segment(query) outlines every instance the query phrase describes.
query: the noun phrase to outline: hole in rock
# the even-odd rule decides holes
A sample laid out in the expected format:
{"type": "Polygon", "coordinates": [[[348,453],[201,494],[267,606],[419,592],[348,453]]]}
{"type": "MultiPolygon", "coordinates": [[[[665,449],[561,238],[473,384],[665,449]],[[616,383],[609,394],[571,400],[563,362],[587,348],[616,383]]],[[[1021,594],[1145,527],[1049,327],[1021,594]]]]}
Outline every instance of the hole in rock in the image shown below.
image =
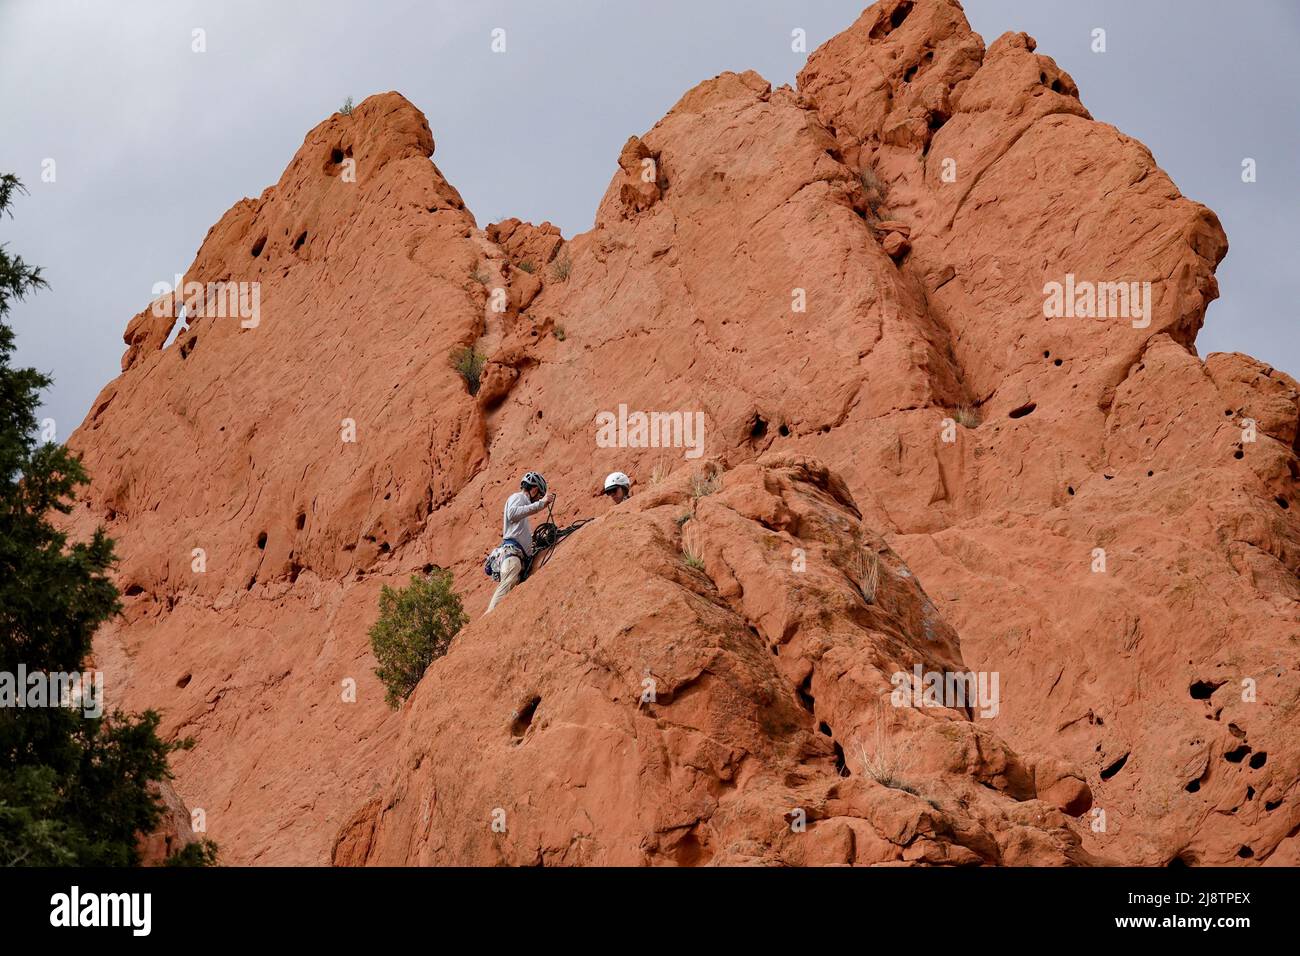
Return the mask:
{"type": "Polygon", "coordinates": [[[1189,691],[1191,698],[1199,700],[1206,700],[1210,699],[1215,691],[1226,682],[1222,681],[1215,682],[1203,681],[1197,681],[1190,685],[1189,691]]]}
{"type": "Polygon", "coordinates": [[[833,736],[832,730],[826,722],[823,721],[818,724],[818,731],[827,736],[833,736]]]}
{"type": "Polygon", "coordinates": [[[1026,416],[1032,413],[1036,408],[1036,403],[1030,402],[1015,409],[1010,412],[1008,417],[1014,419],[1018,419],[1026,416]]]}
{"type": "Polygon", "coordinates": [[[678,866],[687,867],[694,867],[706,863],[710,858],[709,852],[694,831],[690,831],[676,845],[672,851],[672,859],[678,866]]]}
{"type": "Polygon", "coordinates": [[[1059,78],[1053,80],[1050,87],[1053,92],[1064,94],[1064,88],[1059,78]]]}
{"type": "Polygon", "coordinates": [[[1147,477],[1152,477],[1155,473],[1151,470],[1150,469],[1147,473],[1147,477]]]}
{"type": "Polygon", "coordinates": [[[176,687],[183,689],[188,686],[192,679],[192,673],[186,673],[176,681],[176,687]]]}
{"type": "Polygon", "coordinates": [[[1046,358],[1050,358],[1050,350],[1045,350],[1043,353],[1043,357],[1046,358]]]}
{"type": "Polygon", "coordinates": [[[1237,852],[1237,857],[1244,859],[1248,859],[1254,856],[1253,850],[1249,846],[1243,845],[1237,852]]]}
{"type": "Polygon", "coordinates": [[[1196,793],[1200,790],[1201,783],[1199,779],[1191,781],[1185,785],[1185,791],[1189,793],[1196,793]]]}
{"type": "Polygon", "coordinates": [[[143,592],[143,587],[138,584],[132,584],[125,589],[124,594],[125,596],[130,597],[137,596],[143,592]]]}
{"type": "Polygon", "coordinates": [[[1231,416],[1233,415],[1233,411],[1231,409],[1227,409],[1224,414],[1226,415],[1224,416],[1231,416]]]}
{"type": "Polygon", "coordinates": [[[1129,754],[1127,753],[1100,772],[1100,778],[1103,780],[1108,780],[1115,776],[1125,765],[1129,754]]]}
{"type": "Polygon", "coordinates": [[[386,541],[381,543],[379,549],[379,553],[384,554],[388,553],[390,550],[390,544],[386,541]]]}
{"type": "Polygon", "coordinates": [[[1282,801],[1281,799],[1274,801],[1265,801],[1264,807],[1266,812],[1271,812],[1281,805],[1282,801]]]}
{"type": "Polygon", "coordinates": [[[1284,510],[1289,510],[1289,504],[1287,500],[1283,497],[1279,495],[1275,497],[1276,503],[1284,510]]]}
{"type": "Polygon", "coordinates": [[[264,550],[267,542],[267,532],[263,531],[258,535],[257,542],[257,548],[264,550]]]}
{"type": "Polygon", "coordinates": [[[767,433],[768,424],[761,416],[756,415],[750,424],[749,435],[750,439],[756,441],[762,439],[767,433]]]}
{"type": "Polygon", "coordinates": [[[302,566],[295,561],[290,563],[289,578],[290,583],[295,583],[303,569],[302,566]]]}
{"type": "Polygon", "coordinates": [[[305,521],[306,517],[304,512],[301,512],[296,516],[295,523],[297,530],[302,530],[305,526],[305,521]]]}
{"type": "Polygon", "coordinates": [[[1252,748],[1247,745],[1243,745],[1230,751],[1224,753],[1224,759],[1231,763],[1237,764],[1242,762],[1247,755],[1251,752],[1252,748]]]}
{"type": "Polygon", "coordinates": [[[1244,456],[1244,451],[1239,448],[1234,451],[1233,455],[1234,459],[1241,460],[1244,456]]]}
{"type": "Polygon", "coordinates": [[[1192,861],[1191,862],[1182,855],[1177,855],[1168,862],[1167,867],[1172,868],[1186,868],[1190,866],[1192,861]]]}
{"type": "Polygon", "coordinates": [[[844,750],[839,743],[833,743],[833,747],[835,756],[835,766],[837,774],[844,777],[851,776],[846,764],[844,750]]]}
{"type": "Polygon", "coordinates": [[[511,725],[511,734],[516,738],[521,738],[531,725],[541,700],[540,696],[535,695],[518,712],[511,725]]]}
{"type": "Polygon", "coordinates": [[[298,236],[293,245],[294,252],[298,250],[303,246],[307,239],[308,233],[305,231],[298,236]]]}
{"type": "Polygon", "coordinates": [[[1063,359],[1058,358],[1054,360],[1054,366],[1059,367],[1063,364],[1063,359]]]}
{"type": "Polygon", "coordinates": [[[264,233],[254,244],[251,249],[251,256],[255,258],[259,257],[264,247],[267,240],[267,237],[264,233]]]}
{"type": "Polygon", "coordinates": [[[878,40],[888,35],[902,24],[912,9],[913,3],[909,0],[905,0],[894,9],[888,19],[881,19],[873,26],[869,33],[869,39],[878,40]]]}
{"type": "Polygon", "coordinates": [[[1067,491],[1070,496],[1075,496],[1075,489],[1071,486],[1067,486],[1067,491]]]}
{"type": "Polygon", "coordinates": [[[790,435],[790,431],[789,426],[783,423],[779,427],[778,432],[780,436],[784,437],[788,437],[790,435]]]}
{"type": "Polygon", "coordinates": [[[801,704],[810,713],[814,713],[815,699],[811,692],[812,673],[810,672],[797,689],[797,694],[801,704]]]}
{"type": "Polygon", "coordinates": [[[904,84],[910,83],[915,76],[919,68],[919,64],[915,64],[906,70],[902,79],[904,84]]]}
{"type": "Polygon", "coordinates": [[[1248,786],[1246,794],[1246,801],[1252,801],[1255,794],[1255,790],[1253,786],[1248,786]]]}
{"type": "Polygon", "coordinates": [[[344,156],[342,149],[336,148],[331,151],[330,160],[332,164],[337,165],[342,163],[344,156]]]}
{"type": "Polygon", "coordinates": [[[1259,769],[1263,767],[1267,760],[1267,753],[1263,751],[1260,751],[1251,756],[1248,762],[1249,766],[1253,769],[1259,769]]]}

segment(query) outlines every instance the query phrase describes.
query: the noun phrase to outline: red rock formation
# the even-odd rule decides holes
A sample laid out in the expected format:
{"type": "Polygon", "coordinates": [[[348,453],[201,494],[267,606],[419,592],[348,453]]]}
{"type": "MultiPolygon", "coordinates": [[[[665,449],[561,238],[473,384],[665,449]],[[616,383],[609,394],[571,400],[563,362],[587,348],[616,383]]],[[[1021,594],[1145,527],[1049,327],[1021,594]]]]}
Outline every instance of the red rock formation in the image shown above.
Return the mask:
{"type": "Polygon", "coordinates": [[[375,97],[315,128],[276,186],[235,206],[208,235],[186,279],[260,283],[260,322],[197,317],[164,349],[174,322],[144,312],[129,325],[124,369],[72,439],[96,480],[77,523],[105,520],[119,544],[126,619],[101,633],[96,651],[125,705],[156,707],[198,746],[176,758],[177,788],[233,863],[1037,863],[1294,863],[1300,854],[1295,629],[1300,530],[1294,517],[1298,391],[1292,378],[1241,355],[1196,356],[1194,345],[1227,243],[1213,212],[1181,196],[1144,147],[1086,113],[1074,83],[1022,33],[984,45],[951,0],[885,0],[811,56],[795,91],[727,73],[693,88],[651,131],[627,141],[591,231],[565,242],[554,228],[508,220],[482,232],[430,160],[434,142],[421,115],[396,93],[375,97]],[[366,641],[379,587],[431,565],[453,568],[473,620],[399,713],[385,709],[366,641]],[[496,541],[501,503],[527,467],[544,471],[560,495],[560,516],[599,515],[488,619],[481,557],[496,541]],[[891,679],[914,667],[999,675],[997,713],[890,706],[891,679]],[[683,459],[683,449],[602,447],[594,421],[619,409],[704,413],[703,460],[683,459]],[[1147,309],[1108,319],[1045,316],[1048,283],[1150,282],[1147,309]],[[636,496],[612,512],[597,483],[614,468],[633,474],[636,496]],[[487,357],[474,397],[448,360],[463,345],[487,357]],[[721,491],[693,498],[689,486],[706,461],[721,470],[721,491]],[[861,577],[879,567],[873,604],[861,577]]]}
{"type": "Polygon", "coordinates": [[[157,828],[148,834],[141,835],[136,842],[142,866],[157,866],[165,864],[166,860],[200,838],[192,829],[191,813],[168,781],[161,781],[150,786],[163,808],[163,815],[157,828]]]}

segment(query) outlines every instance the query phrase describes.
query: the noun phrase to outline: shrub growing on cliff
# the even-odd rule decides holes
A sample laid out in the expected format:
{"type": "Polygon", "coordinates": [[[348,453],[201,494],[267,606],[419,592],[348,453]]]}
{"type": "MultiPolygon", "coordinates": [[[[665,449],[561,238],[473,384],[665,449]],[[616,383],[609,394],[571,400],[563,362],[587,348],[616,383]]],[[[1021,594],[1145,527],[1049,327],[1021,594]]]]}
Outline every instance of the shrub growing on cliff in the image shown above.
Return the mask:
{"type": "Polygon", "coordinates": [[[718,491],[721,487],[722,477],[720,471],[713,469],[702,472],[695,472],[690,479],[690,493],[693,498],[705,497],[718,491]]]}
{"type": "Polygon", "coordinates": [[[864,600],[868,604],[874,604],[880,580],[880,563],[878,555],[863,545],[859,545],[855,557],[854,567],[855,581],[864,600]]]}
{"type": "MultiPolygon", "coordinates": [[[[9,367],[15,337],[4,321],[11,303],[44,286],[40,271],[0,248],[0,866],[129,865],[137,863],[136,835],[156,828],[163,812],[148,784],[170,776],[166,756],[181,744],[167,744],[157,736],[158,714],[103,713],[102,682],[76,707],[50,705],[49,686],[57,675],[81,674],[97,627],[120,610],[117,590],[106,574],[114,562],[113,543],[99,527],[88,541],[73,543],[47,519],[51,511],[70,513],[77,487],[89,480],[78,458],[62,445],[36,443],[39,393],[51,380],[34,369],[9,367]],[[14,698],[34,685],[45,688],[43,707],[32,697],[20,708],[14,698]]],[[[14,176],[0,176],[0,215],[23,187],[14,176]]]]}
{"type": "Polygon", "coordinates": [[[885,217],[886,211],[884,207],[888,197],[887,187],[879,178],[872,167],[864,167],[859,174],[859,178],[863,191],[864,198],[872,220],[879,220],[885,217]]]}
{"type": "Polygon", "coordinates": [[[395,709],[413,691],[428,666],[446,653],[454,636],[468,620],[459,597],[452,588],[453,579],[450,571],[438,569],[425,577],[415,573],[406,588],[396,589],[384,586],[379,597],[380,616],[369,632],[373,652],[380,666],[374,671],[387,688],[386,702],[395,709]]]}
{"type": "Polygon", "coordinates": [[[216,865],[218,848],[217,844],[209,839],[203,838],[185,846],[166,858],[163,865],[167,867],[207,867],[216,865]]]}
{"type": "Polygon", "coordinates": [[[953,415],[955,421],[959,424],[966,428],[971,429],[978,427],[981,424],[978,410],[966,405],[957,408],[953,415]]]}
{"type": "Polygon", "coordinates": [[[883,704],[878,704],[872,745],[868,746],[864,740],[857,743],[863,774],[883,786],[918,795],[916,788],[907,782],[904,775],[911,769],[912,759],[897,748],[892,737],[885,730],[886,719],[883,704]]]}
{"type": "Polygon", "coordinates": [[[702,547],[700,543],[696,525],[692,524],[688,527],[684,528],[682,538],[682,554],[687,566],[697,570],[704,570],[705,564],[702,555],[702,547]]]}
{"type": "Polygon", "coordinates": [[[466,383],[470,395],[475,395],[480,388],[482,371],[486,363],[486,357],[471,346],[465,346],[453,352],[451,358],[452,367],[460,374],[466,383]]]}

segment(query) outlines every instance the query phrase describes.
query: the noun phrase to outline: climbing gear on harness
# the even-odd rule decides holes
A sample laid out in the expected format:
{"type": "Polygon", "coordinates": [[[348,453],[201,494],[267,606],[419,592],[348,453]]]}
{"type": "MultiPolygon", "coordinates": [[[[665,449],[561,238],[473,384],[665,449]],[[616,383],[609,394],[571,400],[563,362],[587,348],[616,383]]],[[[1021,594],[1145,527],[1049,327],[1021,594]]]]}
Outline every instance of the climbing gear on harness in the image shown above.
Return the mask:
{"type": "Polygon", "coordinates": [[[630,495],[630,480],[627,475],[621,472],[612,472],[606,478],[604,484],[603,493],[607,495],[611,493],[618,487],[623,487],[630,495]]]}
{"type": "Polygon", "coordinates": [[[520,582],[527,578],[532,560],[519,543],[514,538],[507,538],[496,548],[489,553],[484,562],[484,574],[496,580],[500,580],[501,567],[504,562],[505,558],[512,555],[519,558],[521,562],[520,582]]]}
{"type": "Polygon", "coordinates": [[[553,519],[554,501],[548,506],[547,519],[533,531],[533,560],[539,569],[547,563],[559,542],[594,519],[579,519],[565,528],[559,528],[553,519]]]}
{"type": "Polygon", "coordinates": [[[545,480],[541,474],[530,471],[523,476],[520,483],[520,488],[526,491],[531,487],[536,487],[544,497],[547,492],[547,485],[545,480]]]}

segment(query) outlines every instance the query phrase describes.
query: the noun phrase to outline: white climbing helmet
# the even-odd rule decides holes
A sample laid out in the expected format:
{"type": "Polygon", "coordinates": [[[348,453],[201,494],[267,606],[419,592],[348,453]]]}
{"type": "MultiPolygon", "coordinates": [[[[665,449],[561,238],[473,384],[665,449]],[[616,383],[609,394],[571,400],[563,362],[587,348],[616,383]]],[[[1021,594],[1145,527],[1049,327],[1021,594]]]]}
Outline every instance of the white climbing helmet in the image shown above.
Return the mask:
{"type": "Polygon", "coordinates": [[[615,488],[622,487],[630,494],[630,480],[627,475],[621,472],[612,472],[606,478],[604,483],[603,494],[610,494],[615,488]]]}
{"type": "Polygon", "coordinates": [[[526,490],[531,487],[535,487],[540,491],[543,496],[547,493],[547,485],[545,480],[542,475],[536,472],[530,471],[523,476],[520,483],[521,489],[526,490]]]}

